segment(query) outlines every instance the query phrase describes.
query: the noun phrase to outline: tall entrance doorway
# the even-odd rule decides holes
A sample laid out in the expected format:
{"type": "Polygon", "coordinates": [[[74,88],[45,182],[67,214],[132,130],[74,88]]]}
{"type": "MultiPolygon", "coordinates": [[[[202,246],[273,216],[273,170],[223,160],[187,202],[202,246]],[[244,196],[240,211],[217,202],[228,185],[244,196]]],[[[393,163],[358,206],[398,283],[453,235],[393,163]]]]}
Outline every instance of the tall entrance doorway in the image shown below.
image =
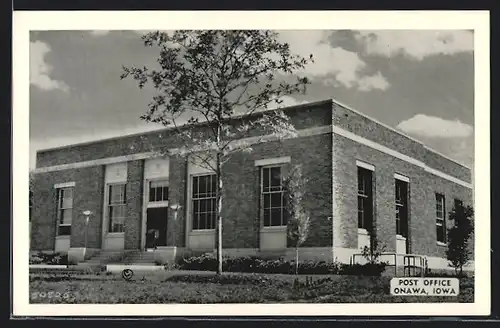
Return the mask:
{"type": "Polygon", "coordinates": [[[148,190],[146,212],[145,250],[153,250],[160,246],[167,246],[167,230],[168,208],[168,180],[151,180],[147,182],[148,186],[148,190]]]}

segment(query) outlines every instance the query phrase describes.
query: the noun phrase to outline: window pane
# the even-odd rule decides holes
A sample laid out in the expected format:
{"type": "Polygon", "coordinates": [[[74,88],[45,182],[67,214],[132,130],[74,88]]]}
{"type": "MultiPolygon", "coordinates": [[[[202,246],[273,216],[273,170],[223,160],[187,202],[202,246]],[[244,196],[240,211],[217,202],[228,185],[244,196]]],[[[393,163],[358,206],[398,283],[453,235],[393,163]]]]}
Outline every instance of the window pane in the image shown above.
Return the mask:
{"type": "Polygon", "coordinates": [[[151,187],[149,190],[149,200],[150,202],[154,202],[155,200],[156,195],[155,190],[156,189],[151,187]]]}
{"type": "Polygon", "coordinates": [[[208,187],[207,184],[207,180],[208,180],[206,176],[203,176],[199,178],[199,191],[200,197],[204,197],[207,196],[207,191],[208,187]]]}
{"type": "Polygon", "coordinates": [[[437,241],[441,242],[445,242],[445,227],[442,225],[437,225],[436,228],[437,237],[437,241]]]}
{"type": "Polygon", "coordinates": [[[363,171],[360,169],[358,169],[358,193],[363,194],[364,194],[365,188],[364,182],[363,171]]]}
{"type": "Polygon", "coordinates": [[[60,191],[60,197],[63,198],[72,198],[73,196],[73,188],[69,187],[71,188],[62,188],[60,191]]]}
{"type": "Polygon", "coordinates": [[[265,209],[263,214],[264,218],[264,226],[269,226],[271,225],[270,218],[270,210],[266,209],[265,209]]]}
{"type": "Polygon", "coordinates": [[[361,209],[359,212],[358,210],[358,228],[364,228],[363,215],[363,213],[361,209]]]}
{"type": "Polygon", "coordinates": [[[167,201],[168,199],[168,187],[164,186],[166,187],[162,187],[163,190],[162,195],[163,197],[159,200],[163,201],[167,201]]]}
{"type": "Polygon", "coordinates": [[[111,204],[124,203],[125,197],[125,186],[123,185],[111,185],[109,191],[110,189],[110,202],[111,204]]]}
{"type": "Polygon", "coordinates": [[[364,197],[360,196],[358,196],[358,211],[363,211],[364,207],[364,197]]]}
{"type": "Polygon", "coordinates": [[[65,210],[61,210],[61,218],[60,223],[63,224],[71,224],[72,220],[72,209],[63,209],[65,210]]]}
{"type": "Polygon", "coordinates": [[[286,211],[284,210],[282,210],[282,217],[283,215],[282,221],[282,225],[285,226],[287,225],[287,220],[288,218],[287,214],[288,215],[286,211]]]}
{"type": "Polygon", "coordinates": [[[216,212],[217,208],[216,203],[216,199],[211,199],[208,205],[209,206],[208,209],[210,212],[216,212]]]}
{"type": "Polygon", "coordinates": [[[200,224],[199,229],[207,229],[207,214],[205,213],[200,213],[199,216],[200,220],[199,218],[200,224]]]}
{"type": "Polygon", "coordinates": [[[198,230],[199,228],[199,215],[196,213],[194,213],[193,216],[193,228],[194,230],[198,230]]]}
{"type": "Polygon", "coordinates": [[[192,185],[193,192],[193,196],[191,197],[196,198],[198,194],[198,178],[199,177],[195,176],[192,181],[193,181],[193,187],[192,185]]]}
{"type": "Polygon", "coordinates": [[[400,221],[398,218],[396,221],[396,232],[397,234],[401,234],[400,227],[400,221]]]}
{"type": "Polygon", "coordinates": [[[125,211],[126,207],[122,205],[118,206],[112,206],[111,208],[111,212],[110,214],[113,219],[117,218],[117,219],[126,217],[125,216],[125,211]]]}
{"type": "Polygon", "coordinates": [[[263,168],[263,174],[262,172],[263,182],[263,191],[267,191],[269,190],[270,182],[269,177],[270,173],[270,169],[268,168],[263,168]]]}
{"type": "Polygon", "coordinates": [[[124,227],[123,223],[113,223],[112,230],[112,232],[124,232],[124,227]]]}
{"type": "Polygon", "coordinates": [[[215,222],[216,218],[216,214],[212,212],[213,213],[209,214],[209,229],[215,229],[216,224],[215,222]]]}
{"type": "Polygon", "coordinates": [[[163,193],[162,195],[163,191],[162,188],[158,187],[157,189],[156,187],[156,201],[161,201],[162,197],[163,199],[163,193]]]}
{"type": "Polygon", "coordinates": [[[280,191],[280,193],[272,193],[271,196],[271,207],[274,208],[278,208],[282,207],[282,201],[283,195],[280,191]]]}
{"type": "Polygon", "coordinates": [[[270,182],[272,187],[282,186],[281,185],[281,168],[279,167],[274,167],[272,168],[271,169],[271,180],[270,182]]]}
{"type": "Polygon", "coordinates": [[[58,233],[58,235],[63,236],[71,235],[71,226],[59,226],[58,233]]]}
{"type": "Polygon", "coordinates": [[[271,226],[281,226],[282,224],[282,212],[281,208],[277,208],[279,209],[272,209],[270,210],[271,214],[271,226]]]}
{"type": "Polygon", "coordinates": [[[73,199],[71,198],[63,198],[62,201],[62,208],[70,208],[72,207],[73,199]]]}
{"type": "Polygon", "coordinates": [[[210,200],[201,200],[200,203],[200,212],[207,212],[208,210],[208,202],[209,204],[210,200]]]}
{"type": "Polygon", "coordinates": [[[264,194],[263,197],[264,201],[263,208],[266,209],[270,208],[271,202],[271,194],[264,194]]]}

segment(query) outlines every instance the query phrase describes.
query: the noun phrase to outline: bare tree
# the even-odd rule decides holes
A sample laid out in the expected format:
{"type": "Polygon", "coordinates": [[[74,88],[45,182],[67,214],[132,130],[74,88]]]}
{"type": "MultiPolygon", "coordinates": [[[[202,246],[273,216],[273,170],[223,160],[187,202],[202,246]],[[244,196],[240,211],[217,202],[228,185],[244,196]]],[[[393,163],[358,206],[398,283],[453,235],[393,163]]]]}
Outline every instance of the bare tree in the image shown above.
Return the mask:
{"type": "MultiPolygon", "coordinates": [[[[155,70],[144,67],[123,67],[122,79],[130,76],[138,82],[138,87],[143,88],[149,81],[157,91],[149,105],[149,109],[141,118],[148,122],[160,123],[165,126],[173,127],[184,146],[180,148],[179,154],[195,159],[205,167],[215,173],[217,181],[215,230],[218,266],[217,273],[222,273],[222,220],[221,216],[223,183],[222,172],[224,165],[234,153],[252,150],[251,145],[295,136],[296,132],[288,117],[281,110],[261,112],[273,103],[281,104],[283,96],[305,92],[308,79],[295,74],[312,61],[312,55],[307,59],[291,53],[288,44],[279,42],[277,33],[266,30],[205,30],[201,31],[150,32],[144,35],[142,39],[147,47],[157,46],[159,50],[157,61],[161,68],[155,70]],[[254,137],[252,141],[243,142],[241,138],[254,137]],[[180,119],[186,119],[186,125],[179,124],[180,119]],[[296,79],[292,83],[290,77],[296,79]]],[[[163,150],[168,155],[170,151],[163,150]]]]}

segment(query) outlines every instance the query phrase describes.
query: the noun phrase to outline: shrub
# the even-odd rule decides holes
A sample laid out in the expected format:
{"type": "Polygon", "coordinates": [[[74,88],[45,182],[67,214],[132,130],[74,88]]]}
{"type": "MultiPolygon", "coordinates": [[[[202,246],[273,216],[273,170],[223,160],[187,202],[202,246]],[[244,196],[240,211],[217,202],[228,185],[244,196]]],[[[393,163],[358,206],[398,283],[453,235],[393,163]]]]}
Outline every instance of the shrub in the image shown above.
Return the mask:
{"type": "Polygon", "coordinates": [[[469,240],[474,231],[474,225],[473,221],[474,211],[471,206],[463,206],[460,202],[456,202],[452,210],[449,214],[449,220],[453,222],[453,226],[448,231],[448,248],[446,252],[447,258],[451,265],[455,268],[455,272],[457,276],[463,276],[463,267],[473,259],[473,253],[468,244],[469,240]]]}
{"type": "MultiPolygon", "coordinates": [[[[229,258],[223,258],[223,271],[228,272],[262,273],[277,274],[290,274],[295,273],[296,263],[294,260],[290,261],[283,259],[264,260],[257,257],[247,256],[249,257],[229,258]]],[[[337,274],[352,275],[375,276],[380,276],[386,267],[386,263],[373,263],[349,265],[343,265],[335,262],[315,261],[299,261],[298,270],[298,274],[337,274]]],[[[215,255],[208,253],[198,256],[194,256],[181,259],[177,267],[182,270],[211,271],[215,270],[217,263],[215,255]]]]}
{"type": "Polygon", "coordinates": [[[193,256],[181,259],[178,264],[180,269],[184,270],[207,271],[215,271],[217,267],[217,260],[214,255],[210,253],[206,253],[199,256],[193,256]]]}
{"type": "Polygon", "coordinates": [[[68,258],[67,254],[55,253],[50,253],[38,252],[36,255],[30,258],[30,264],[41,264],[62,265],[68,265],[68,258]]]}
{"type": "Polygon", "coordinates": [[[370,276],[380,276],[384,272],[386,267],[386,263],[367,263],[365,264],[358,264],[346,265],[342,266],[341,271],[340,269],[340,274],[347,275],[370,276]]]}

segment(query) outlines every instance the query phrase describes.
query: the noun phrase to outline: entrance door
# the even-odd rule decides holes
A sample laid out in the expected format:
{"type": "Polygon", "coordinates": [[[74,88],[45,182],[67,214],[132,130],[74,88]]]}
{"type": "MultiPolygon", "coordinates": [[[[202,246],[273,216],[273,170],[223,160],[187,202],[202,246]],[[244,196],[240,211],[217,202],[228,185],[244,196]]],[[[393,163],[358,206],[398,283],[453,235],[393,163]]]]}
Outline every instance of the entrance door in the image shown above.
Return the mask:
{"type": "Polygon", "coordinates": [[[396,249],[397,253],[404,254],[409,253],[408,232],[408,182],[396,179],[395,183],[396,205],[396,249]]]}
{"type": "Polygon", "coordinates": [[[148,249],[153,249],[159,246],[167,246],[167,226],[168,204],[168,180],[164,179],[162,180],[153,180],[147,181],[148,187],[146,208],[146,215],[145,248],[148,249]]]}
{"type": "Polygon", "coordinates": [[[158,207],[156,208],[148,208],[147,211],[146,234],[146,249],[153,249],[159,246],[166,246],[167,236],[167,207],[158,207]]]}

